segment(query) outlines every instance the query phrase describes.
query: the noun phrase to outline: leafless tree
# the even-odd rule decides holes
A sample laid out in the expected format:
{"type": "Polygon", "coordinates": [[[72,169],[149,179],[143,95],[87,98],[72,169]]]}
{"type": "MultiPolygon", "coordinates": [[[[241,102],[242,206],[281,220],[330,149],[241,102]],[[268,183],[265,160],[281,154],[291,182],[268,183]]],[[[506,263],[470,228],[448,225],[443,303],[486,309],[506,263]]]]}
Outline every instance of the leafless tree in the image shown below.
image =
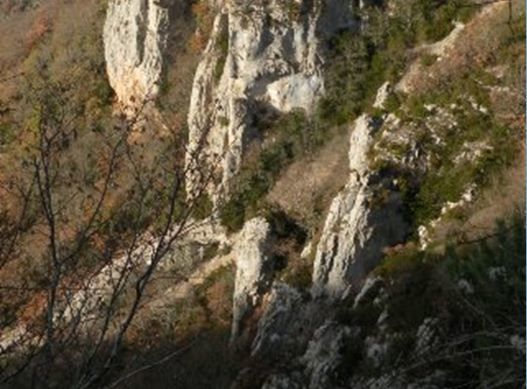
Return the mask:
{"type": "Polygon", "coordinates": [[[107,124],[109,128],[94,130],[92,145],[97,149],[80,149],[81,131],[85,131],[82,113],[67,101],[67,84],[46,80],[38,85],[30,83],[31,98],[29,103],[35,116],[22,136],[27,147],[21,152],[20,171],[3,177],[1,189],[5,203],[0,209],[0,305],[5,317],[0,320],[0,385],[8,387],[49,388],[53,387],[88,388],[108,385],[128,332],[142,305],[147,289],[160,265],[199,224],[196,217],[212,177],[212,172],[199,171],[199,182],[192,198],[186,197],[184,182],[189,173],[184,157],[187,152],[182,133],[176,132],[164,135],[157,145],[169,145],[170,157],[163,153],[158,157],[145,156],[144,145],[134,145],[130,138],[144,126],[144,106],[138,108],[134,118],[116,120],[107,124]],[[38,275],[32,279],[10,275],[17,272],[27,274],[27,263],[38,268],[38,275]],[[82,167],[78,154],[84,157],[96,154],[97,167],[82,167]]]}

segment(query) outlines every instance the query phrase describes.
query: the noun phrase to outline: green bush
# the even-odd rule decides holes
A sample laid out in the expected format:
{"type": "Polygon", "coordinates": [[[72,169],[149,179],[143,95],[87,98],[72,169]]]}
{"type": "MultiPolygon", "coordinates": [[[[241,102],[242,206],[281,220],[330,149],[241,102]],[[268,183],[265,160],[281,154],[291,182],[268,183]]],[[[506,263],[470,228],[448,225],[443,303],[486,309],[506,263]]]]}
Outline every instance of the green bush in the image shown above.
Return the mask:
{"type": "Polygon", "coordinates": [[[266,211],[265,216],[271,227],[273,234],[280,239],[290,239],[298,246],[303,246],[307,238],[306,231],[302,228],[288,215],[282,209],[270,207],[266,211]]]}
{"type": "Polygon", "coordinates": [[[12,126],[8,123],[0,123],[0,145],[4,145],[9,143],[13,136],[13,131],[12,126]]]}
{"type": "Polygon", "coordinates": [[[326,87],[326,95],[320,102],[318,108],[318,117],[321,122],[329,126],[346,124],[357,117],[364,107],[366,92],[367,73],[370,60],[366,40],[353,31],[346,31],[334,37],[329,43],[330,47],[328,64],[325,71],[326,87]]]}
{"type": "Polygon", "coordinates": [[[234,196],[221,208],[220,217],[221,224],[227,228],[231,232],[239,231],[242,228],[245,221],[245,205],[239,195],[236,195],[236,199],[234,196]]]}
{"type": "Polygon", "coordinates": [[[251,163],[246,163],[232,184],[233,192],[229,200],[222,208],[220,214],[220,220],[231,232],[239,230],[246,219],[254,216],[264,203],[263,198],[267,194],[282,171],[293,161],[311,148],[311,144],[317,142],[310,130],[311,125],[302,111],[294,111],[279,118],[260,130],[268,141],[264,141],[261,150],[257,151],[257,158],[253,158],[251,163]]]}
{"type": "MultiPolygon", "coordinates": [[[[321,122],[328,126],[348,123],[361,113],[371,102],[380,86],[386,81],[397,81],[407,66],[406,52],[424,41],[436,41],[452,30],[454,21],[460,18],[465,18],[466,8],[456,2],[419,0],[403,1],[397,3],[393,13],[389,15],[374,5],[366,6],[361,12],[360,16],[367,20],[360,34],[355,31],[344,31],[329,40],[328,62],[325,70],[326,86],[326,95],[320,102],[318,109],[318,116],[321,122]]],[[[397,106],[395,100],[387,111],[392,112],[397,106]]],[[[432,57],[423,59],[431,64],[432,57]]]]}
{"type": "Polygon", "coordinates": [[[499,223],[494,233],[473,242],[453,242],[444,253],[434,253],[409,247],[386,257],[376,272],[383,277],[383,303],[379,305],[369,303],[353,308],[353,297],[340,304],[337,319],[345,324],[359,326],[361,330],[360,337],[380,335],[377,323],[379,316],[384,309],[388,309],[387,328],[391,340],[387,357],[380,367],[371,366],[356,338],[350,337],[343,351],[345,356],[341,370],[343,377],[361,375],[368,377],[398,371],[398,380],[416,383],[426,377],[427,383],[445,387],[477,386],[486,387],[492,383],[499,383],[498,387],[517,387],[511,383],[521,384],[525,378],[525,357],[522,344],[513,345],[513,339],[522,339],[525,328],[525,215],[522,211],[506,223],[499,223]],[[426,318],[434,318],[435,341],[422,351],[417,361],[414,350],[417,331],[426,318]],[[437,378],[432,374],[439,369],[445,374],[437,378]],[[460,289],[460,281],[468,285],[470,289],[460,289]]]}
{"type": "Polygon", "coordinates": [[[210,198],[207,194],[203,194],[195,200],[193,207],[192,216],[198,220],[202,220],[210,216],[212,212],[213,208],[213,204],[210,198]]]}
{"type": "Polygon", "coordinates": [[[425,66],[426,67],[432,66],[437,61],[437,57],[436,55],[428,54],[423,54],[421,57],[421,64],[425,66]]]}
{"type": "Polygon", "coordinates": [[[217,48],[218,58],[215,66],[214,73],[214,78],[218,83],[223,73],[226,62],[228,56],[229,44],[229,36],[228,29],[224,22],[222,28],[222,29],[217,41],[217,48]]]}
{"type": "Polygon", "coordinates": [[[389,95],[384,104],[384,107],[387,112],[392,112],[392,113],[398,110],[401,105],[401,101],[397,95],[398,94],[393,93],[389,95]]]}

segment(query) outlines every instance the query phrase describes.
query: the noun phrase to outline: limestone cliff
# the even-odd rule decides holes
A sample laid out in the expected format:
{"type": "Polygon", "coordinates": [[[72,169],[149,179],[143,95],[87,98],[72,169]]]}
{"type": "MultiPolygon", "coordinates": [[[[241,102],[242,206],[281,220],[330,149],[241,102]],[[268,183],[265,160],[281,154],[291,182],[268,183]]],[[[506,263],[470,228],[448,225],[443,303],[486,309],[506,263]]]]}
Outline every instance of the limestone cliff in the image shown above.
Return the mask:
{"type": "Polygon", "coordinates": [[[144,103],[155,98],[158,94],[163,66],[163,57],[166,44],[168,23],[169,23],[168,6],[167,2],[152,0],[109,0],[103,35],[108,79],[117,96],[119,106],[123,109],[130,108],[141,108],[144,103]]]}
{"type": "Polygon", "coordinates": [[[270,225],[262,218],[256,218],[246,223],[243,230],[237,238],[235,250],[236,272],[235,288],[233,299],[233,314],[231,340],[233,341],[239,336],[243,329],[243,322],[259,302],[269,283],[272,266],[272,259],[269,254],[270,244],[270,225]]]}
{"type": "MultiPolygon", "coordinates": [[[[255,337],[247,343],[251,357],[269,362],[290,361],[289,372],[268,374],[260,388],[334,388],[334,379],[344,357],[342,348],[352,342],[359,344],[361,355],[377,370],[387,361],[401,334],[391,330],[385,279],[379,277],[367,278],[389,249],[407,239],[411,229],[403,198],[405,189],[416,190],[431,167],[431,161],[449,155],[457,168],[464,160],[476,161],[486,149],[485,143],[467,143],[459,150],[448,143],[452,133],[460,127],[455,115],[472,115],[479,119],[489,112],[474,102],[471,108],[461,110],[456,101],[442,107],[418,102],[418,110],[407,102],[394,108],[392,84],[386,81],[361,109],[361,114],[349,126],[348,176],[346,184],[331,201],[320,236],[313,239],[314,259],[311,284],[304,289],[276,280],[272,262],[271,223],[260,217],[247,221],[239,234],[225,238],[234,249],[236,272],[232,310],[231,344],[245,332],[255,332],[255,337]],[[369,328],[353,327],[337,318],[337,305],[347,303],[355,296],[350,312],[360,316],[365,306],[374,312],[367,316],[369,328]],[[481,152],[473,158],[467,150],[477,144],[481,152]],[[439,154],[441,147],[452,150],[452,154],[439,154]]],[[[257,0],[249,1],[209,2],[215,15],[208,42],[194,77],[188,118],[187,191],[191,198],[201,180],[214,176],[209,191],[216,211],[229,199],[231,181],[240,170],[247,147],[259,135],[257,122],[264,113],[282,114],[299,109],[310,115],[325,92],[324,56],[328,37],[341,28],[360,35],[362,26],[354,17],[354,10],[372,2],[300,0],[290,2],[257,0]]],[[[111,2],[105,31],[109,77],[121,103],[145,101],[157,94],[161,71],[167,16],[163,7],[155,2],[111,2]],[[153,38],[143,31],[146,24],[155,32],[153,38]]],[[[443,43],[421,47],[422,52],[439,56],[452,50],[464,27],[459,24],[443,43]]],[[[419,318],[418,340],[435,332],[436,318],[419,318]]],[[[423,65],[413,65],[394,90],[412,91],[405,84],[407,78],[418,79],[423,65]]],[[[405,386],[382,377],[374,382],[350,381],[357,387],[405,386]]],[[[472,197],[473,182],[465,182],[472,197]]],[[[418,348],[426,348],[426,341],[417,341],[418,348]]],[[[423,226],[417,232],[428,234],[427,227],[423,226]]],[[[452,209],[449,201],[442,215],[452,209]]]]}
{"type": "Polygon", "coordinates": [[[317,249],[313,275],[313,290],[315,294],[325,294],[335,297],[341,297],[348,287],[358,287],[358,283],[377,265],[382,256],[382,250],[386,247],[402,241],[405,237],[407,226],[400,212],[401,198],[397,192],[386,190],[381,178],[369,170],[368,153],[373,144],[373,135],[382,123],[362,114],[356,121],[351,132],[349,157],[350,163],[350,177],[347,185],[332,202],[317,249]],[[376,197],[385,190],[386,197],[376,201],[376,197]]]}
{"type": "MultiPolygon", "coordinates": [[[[209,42],[195,76],[188,121],[189,129],[189,154],[186,161],[195,170],[205,164],[217,171],[219,184],[214,191],[214,197],[220,198],[229,191],[229,180],[239,171],[244,149],[254,130],[253,122],[261,107],[285,112],[298,108],[310,111],[315,101],[323,92],[319,39],[316,32],[321,10],[319,1],[303,1],[286,4],[279,1],[264,2],[260,0],[255,2],[234,1],[224,3],[216,17],[209,42]]],[[[190,180],[189,189],[194,186],[190,180]]]]}

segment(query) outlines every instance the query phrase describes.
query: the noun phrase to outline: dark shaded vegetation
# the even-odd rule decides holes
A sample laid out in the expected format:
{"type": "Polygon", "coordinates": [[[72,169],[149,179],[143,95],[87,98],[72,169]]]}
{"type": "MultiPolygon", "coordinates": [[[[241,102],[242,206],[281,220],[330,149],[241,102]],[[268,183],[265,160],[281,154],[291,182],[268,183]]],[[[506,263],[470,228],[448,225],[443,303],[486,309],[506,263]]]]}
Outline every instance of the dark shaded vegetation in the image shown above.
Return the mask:
{"type": "Polygon", "coordinates": [[[474,11],[474,7],[467,7],[465,1],[439,1],[414,0],[410,1],[397,1],[392,6],[393,12],[390,16],[381,6],[370,5],[361,10],[358,16],[364,21],[360,34],[356,31],[343,31],[331,39],[328,44],[328,59],[326,69],[326,96],[321,100],[318,110],[319,120],[328,125],[339,125],[353,120],[370,105],[379,87],[386,81],[396,82],[405,70],[408,63],[410,50],[423,43],[436,41],[447,35],[453,28],[453,21],[465,21],[474,11]]]}
{"type": "Polygon", "coordinates": [[[375,272],[384,279],[385,297],[380,304],[367,303],[355,308],[341,307],[338,317],[343,323],[361,326],[361,338],[379,332],[377,322],[381,312],[386,309],[388,330],[392,334],[386,361],[378,367],[374,367],[352,338],[345,351],[346,359],[342,366],[342,375],[355,374],[371,377],[387,374],[410,383],[433,377],[433,371],[441,370],[445,373],[430,382],[446,388],[463,386],[470,387],[484,387],[490,385],[507,388],[520,387],[525,378],[525,315],[525,214],[515,215],[514,220],[499,224],[494,234],[469,242],[458,242],[448,247],[443,254],[409,248],[386,257],[383,264],[375,272]],[[417,350],[417,330],[427,318],[436,320],[432,343],[425,349],[417,350]]]}
{"type": "Polygon", "coordinates": [[[312,149],[312,144],[318,141],[316,133],[312,124],[302,111],[294,111],[268,123],[262,124],[262,132],[264,139],[261,146],[252,151],[252,155],[246,158],[246,162],[232,184],[233,192],[230,200],[222,207],[221,216],[222,223],[231,231],[238,231],[246,220],[256,215],[259,209],[264,206],[263,197],[272,187],[275,181],[286,166],[305,153],[312,149]]]}

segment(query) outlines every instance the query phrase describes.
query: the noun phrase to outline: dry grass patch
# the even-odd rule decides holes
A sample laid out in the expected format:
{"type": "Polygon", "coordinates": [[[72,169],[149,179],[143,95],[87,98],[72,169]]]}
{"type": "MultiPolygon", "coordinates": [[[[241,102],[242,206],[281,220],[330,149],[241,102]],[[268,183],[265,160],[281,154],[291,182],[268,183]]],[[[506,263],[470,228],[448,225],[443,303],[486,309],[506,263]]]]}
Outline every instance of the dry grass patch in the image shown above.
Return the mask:
{"type": "Polygon", "coordinates": [[[349,164],[348,156],[349,146],[349,130],[334,137],[321,149],[312,156],[306,156],[291,164],[280,177],[267,197],[268,201],[276,204],[288,214],[308,225],[317,225],[330,203],[335,194],[346,184],[348,178],[349,164]]]}
{"type": "MultiPolygon", "coordinates": [[[[519,20],[523,21],[523,16],[525,12],[525,3],[520,1],[513,1],[512,16],[512,24],[509,24],[509,11],[507,2],[501,1],[485,7],[466,24],[462,32],[458,34],[453,30],[455,37],[449,43],[441,57],[433,63],[425,66],[419,58],[410,66],[410,70],[399,86],[404,92],[410,94],[425,93],[439,87],[452,78],[470,70],[476,66],[481,67],[487,66],[499,61],[500,48],[511,36],[511,25],[519,20]]],[[[450,40],[446,37],[445,41],[450,40]]]]}

